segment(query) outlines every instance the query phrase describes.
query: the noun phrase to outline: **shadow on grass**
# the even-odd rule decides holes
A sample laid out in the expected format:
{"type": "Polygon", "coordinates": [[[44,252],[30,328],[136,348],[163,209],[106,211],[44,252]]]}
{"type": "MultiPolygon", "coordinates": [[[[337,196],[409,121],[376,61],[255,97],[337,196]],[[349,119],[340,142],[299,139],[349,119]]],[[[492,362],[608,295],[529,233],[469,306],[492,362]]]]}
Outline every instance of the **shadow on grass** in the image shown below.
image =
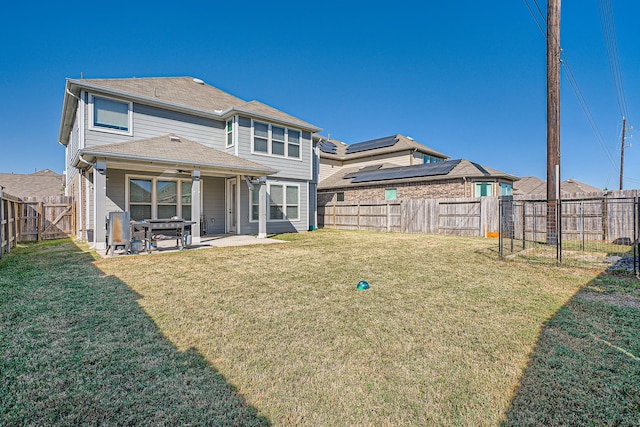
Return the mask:
{"type": "Polygon", "coordinates": [[[640,426],[640,282],[630,276],[619,276],[602,273],[578,293],[545,324],[515,396],[508,411],[504,425],[509,426],[599,425],[640,426]]]}
{"type": "Polygon", "coordinates": [[[138,296],[115,277],[106,277],[92,265],[93,257],[67,240],[46,244],[28,245],[17,250],[0,262],[0,425],[164,425],[267,426],[269,421],[257,416],[256,412],[195,349],[181,353],[165,338],[136,302],[138,296]]]}

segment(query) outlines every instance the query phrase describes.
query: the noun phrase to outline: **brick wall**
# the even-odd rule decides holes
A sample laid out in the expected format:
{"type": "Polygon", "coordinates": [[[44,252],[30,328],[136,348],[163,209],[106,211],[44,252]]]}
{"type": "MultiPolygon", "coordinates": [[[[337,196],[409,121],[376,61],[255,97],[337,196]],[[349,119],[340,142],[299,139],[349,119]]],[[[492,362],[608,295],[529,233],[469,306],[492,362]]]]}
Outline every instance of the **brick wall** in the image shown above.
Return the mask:
{"type": "Polygon", "coordinates": [[[389,185],[376,185],[336,190],[318,190],[318,205],[322,206],[336,201],[338,191],[344,193],[344,201],[352,203],[375,201],[381,201],[385,200],[385,189],[396,188],[398,199],[421,199],[444,198],[472,197],[470,188],[461,178],[434,182],[427,182],[409,183],[389,185]]]}

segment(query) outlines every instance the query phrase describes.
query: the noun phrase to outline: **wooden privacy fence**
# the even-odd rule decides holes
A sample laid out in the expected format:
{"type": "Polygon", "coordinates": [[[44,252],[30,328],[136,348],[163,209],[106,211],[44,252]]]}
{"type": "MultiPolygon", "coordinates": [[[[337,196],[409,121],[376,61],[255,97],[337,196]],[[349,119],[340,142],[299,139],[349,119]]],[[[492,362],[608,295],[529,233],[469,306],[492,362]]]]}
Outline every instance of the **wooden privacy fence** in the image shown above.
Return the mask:
{"type": "Polygon", "coordinates": [[[499,229],[498,214],[498,197],[493,197],[475,198],[425,199],[404,200],[391,202],[378,202],[358,203],[338,202],[318,207],[318,227],[357,230],[367,230],[408,233],[458,235],[461,236],[496,236],[499,229]]]}
{"type": "Polygon", "coordinates": [[[20,207],[21,203],[18,198],[9,195],[3,192],[0,186],[0,259],[6,253],[8,253],[15,247],[19,240],[20,236],[19,217],[20,219],[20,207]]]}
{"type": "Polygon", "coordinates": [[[72,236],[75,228],[75,204],[72,197],[59,196],[39,197],[28,197],[20,198],[9,195],[0,191],[0,258],[4,254],[9,252],[20,242],[38,241],[63,238],[72,236]]]}

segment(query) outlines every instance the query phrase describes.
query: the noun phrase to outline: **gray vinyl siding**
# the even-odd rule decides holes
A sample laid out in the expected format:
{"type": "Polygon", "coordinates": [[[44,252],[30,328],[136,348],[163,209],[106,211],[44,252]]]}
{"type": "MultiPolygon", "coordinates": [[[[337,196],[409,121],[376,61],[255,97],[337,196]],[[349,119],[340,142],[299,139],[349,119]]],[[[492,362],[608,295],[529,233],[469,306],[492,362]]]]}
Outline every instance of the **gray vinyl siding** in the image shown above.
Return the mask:
{"type": "Polygon", "coordinates": [[[133,104],[132,136],[91,129],[90,124],[89,104],[87,102],[85,118],[86,142],[86,148],[95,146],[160,136],[171,133],[203,144],[216,149],[225,150],[225,122],[162,109],[141,104],[133,104]]]}
{"type": "Polygon", "coordinates": [[[225,234],[225,179],[217,177],[206,177],[202,179],[203,201],[203,212],[206,218],[207,226],[207,234],[225,234]]]}
{"type": "MultiPolygon", "coordinates": [[[[268,180],[269,183],[286,184],[298,184],[300,189],[299,212],[299,220],[295,221],[275,221],[267,220],[266,229],[267,233],[303,232],[309,230],[309,224],[308,220],[309,216],[308,203],[309,198],[307,181],[281,180],[268,180]]],[[[249,189],[245,184],[240,186],[241,193],[240,216],[241,216],[240,231],[241,234],[257,234],[259,225],[257,221],[253,222],[249,221],[250,216],[249,189]]],[[[267,205],[267,215],[269,209],[267,205]]]]}
{"type": "Polygon", "coordinates": [[[71,163],[79,148],[79,141],[80,137],[79,126],[79,122],[76,114],[76,116],[73,123],[67,148],[66,171],[67,171],[66,180],[67,186],[75,176],[77,172],[71,163]]]}
{"type": "Polygon", "coordinates": [[[108,176],[106,195],[105,212],[107,216],[110,211],[127,211],[125,196],[125,191],[126,179],[125,174],[129,172],[123,170],[109,169],[107,171],[107,178],[108,176]]]}
{"type": "MultiPolygon", "coordinates": [[[[301,132],[301,159],[294,159],[283,157],[255,154],[251,153],[252,147],[252,137],[251,118],[240,117],[238,129],[238,154],[239,156],[275,169],[279,171],[274,177],[302,180],[311,180],[312,171],[311,167],[312,163],[312,147],[311,134],[308,132],[301,132]]],[[[265,120],[261,122],[267,123],[265,120]]]]}

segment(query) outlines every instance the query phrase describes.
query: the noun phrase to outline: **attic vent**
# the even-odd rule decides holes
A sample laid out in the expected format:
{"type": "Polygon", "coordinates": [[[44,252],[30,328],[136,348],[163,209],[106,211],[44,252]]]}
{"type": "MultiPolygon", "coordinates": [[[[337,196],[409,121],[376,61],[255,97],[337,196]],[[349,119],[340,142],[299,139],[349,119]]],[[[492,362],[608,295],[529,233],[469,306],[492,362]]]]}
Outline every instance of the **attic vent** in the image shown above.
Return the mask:
{"type": "Polygon", "coordinates": [[[193,78],[193,81],[198,84],[204,84],[204,81],[198,78],[193,78]]]}
{"type": "Polygon", "coordinates": [[[410,136],[407,136],[406,138],[411,141],[414,141],[414,138],[410,136]]]}
{"type": "Polygon", "coordinates": [[[173,141],[179,142],[180,140],[181,139],[177,136],[172,136],[174,135],[170,136],[170,140],[173,141]]]}

